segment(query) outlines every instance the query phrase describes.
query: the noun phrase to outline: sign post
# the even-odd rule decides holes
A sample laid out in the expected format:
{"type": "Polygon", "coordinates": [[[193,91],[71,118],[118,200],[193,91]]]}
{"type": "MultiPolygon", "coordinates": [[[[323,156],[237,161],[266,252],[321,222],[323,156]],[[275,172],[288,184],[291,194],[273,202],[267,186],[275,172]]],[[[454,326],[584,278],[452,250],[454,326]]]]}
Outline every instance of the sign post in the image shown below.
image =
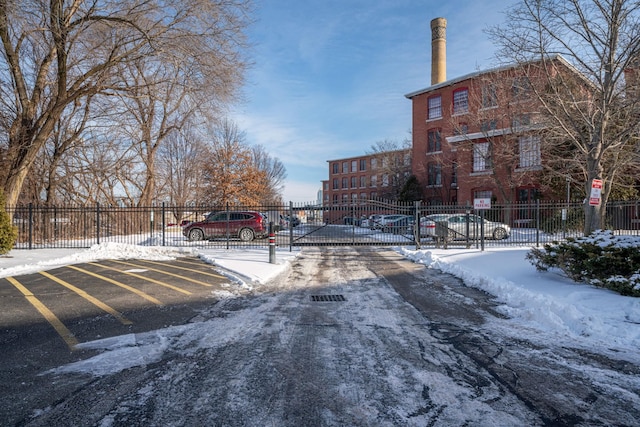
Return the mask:
{"type": "Polygon", "coordinates": [[[484,251],[484,214],[486,210],[491,209],[491,198],[478,198],[474,200],[474,209],[479,210],[481,219],[480,229],[481,251],[484,251]]]}

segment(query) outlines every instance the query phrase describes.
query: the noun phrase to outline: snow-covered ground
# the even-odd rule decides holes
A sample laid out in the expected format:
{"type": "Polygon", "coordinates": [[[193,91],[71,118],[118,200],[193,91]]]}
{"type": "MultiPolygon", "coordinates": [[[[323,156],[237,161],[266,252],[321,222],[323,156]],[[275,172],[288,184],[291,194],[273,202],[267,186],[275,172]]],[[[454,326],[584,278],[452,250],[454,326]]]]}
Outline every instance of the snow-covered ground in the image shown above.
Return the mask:
{"type": "MultiPolygon", "coordinates": [[[[501,310],[514,321],[551,334],[559,339],[566,339],[594,349],[614,348],[624,352],[636,352],[640,345],[640,298],[624,297],[610,291],[572,282],[558,272],[538,272],[525,258],[528,248],[493,248],[482,251],[475,249],[443,249],[413,250],[407,247],[397,247],[396,251],[413,261],[461,277],[467,285],[481,289],[496,296],[502,304],[501,310]]],[[[257,287],[286,270],[300,251],[278,248],[275,263],[269,263],[269,249],[200,249],[195,247],[181,248],[104,243],[88,249],[55,249],[13,250],[8,256],[0,257],[0,277],[14,276],[74,264],[103,259],[170,259],[181,256],[196,256],[225,270],[231,283],[247,287],[257,287]]],[[[150,354],[157,351],[152,344],[148,349],[150,354]]],[[[178,331],[165,331],[170,336],[178,331]]],[[[162,335],[162,331],[156,331],[155,336],[162,335]]]]}

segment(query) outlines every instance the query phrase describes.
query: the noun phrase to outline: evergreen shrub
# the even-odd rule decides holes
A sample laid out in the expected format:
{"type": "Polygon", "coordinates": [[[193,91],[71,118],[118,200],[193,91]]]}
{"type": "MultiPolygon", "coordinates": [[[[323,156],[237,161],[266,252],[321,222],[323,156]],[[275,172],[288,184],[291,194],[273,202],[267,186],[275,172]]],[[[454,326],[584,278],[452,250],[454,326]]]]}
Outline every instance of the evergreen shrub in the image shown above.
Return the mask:
{"type": "Polygon", "coordinates": [[[588,237],[568,238],[566,242],[559,242],[555,241],[544,245],[542,249],[534,248],[525,256],[539,271],[545,271],[551,268],[558,268],[574,281],[612,290],[626,296],[640,297],[640,238],[632,236],[615,235],[610,231],[603,231],[599,230],[588,237]]]}

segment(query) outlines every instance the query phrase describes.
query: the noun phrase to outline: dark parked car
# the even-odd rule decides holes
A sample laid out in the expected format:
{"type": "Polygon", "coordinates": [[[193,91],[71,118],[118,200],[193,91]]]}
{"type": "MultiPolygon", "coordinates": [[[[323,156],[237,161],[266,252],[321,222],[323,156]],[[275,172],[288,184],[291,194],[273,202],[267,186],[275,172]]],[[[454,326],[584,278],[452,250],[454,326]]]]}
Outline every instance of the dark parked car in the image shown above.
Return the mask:
{"type": "Polygon", "coordinates": [[[268,226],[264,217],[260,212],[250,211],[236,211],[230,212],[222,211],[210,213],[204,220],[190,223],[183,228],[183,234],[191,241],[195,241],[227,236],[236,237],[243,241],[247,242],[257,238],[263,238],[268,236],[268,226]]]}

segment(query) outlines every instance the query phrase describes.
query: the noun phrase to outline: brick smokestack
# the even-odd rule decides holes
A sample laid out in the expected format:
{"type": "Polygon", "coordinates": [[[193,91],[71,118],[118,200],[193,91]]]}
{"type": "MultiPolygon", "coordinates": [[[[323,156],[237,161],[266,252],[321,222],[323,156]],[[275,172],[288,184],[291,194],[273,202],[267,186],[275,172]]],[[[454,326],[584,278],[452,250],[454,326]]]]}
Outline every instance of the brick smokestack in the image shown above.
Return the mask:
{"type": "Polygon", "coordinates": [[[431,77],[431,84],[434,85],[446,81],[446,28],[447,22],[445,18],[436,18],[431,21],[432,39],[432,54],[431,77]]]}

